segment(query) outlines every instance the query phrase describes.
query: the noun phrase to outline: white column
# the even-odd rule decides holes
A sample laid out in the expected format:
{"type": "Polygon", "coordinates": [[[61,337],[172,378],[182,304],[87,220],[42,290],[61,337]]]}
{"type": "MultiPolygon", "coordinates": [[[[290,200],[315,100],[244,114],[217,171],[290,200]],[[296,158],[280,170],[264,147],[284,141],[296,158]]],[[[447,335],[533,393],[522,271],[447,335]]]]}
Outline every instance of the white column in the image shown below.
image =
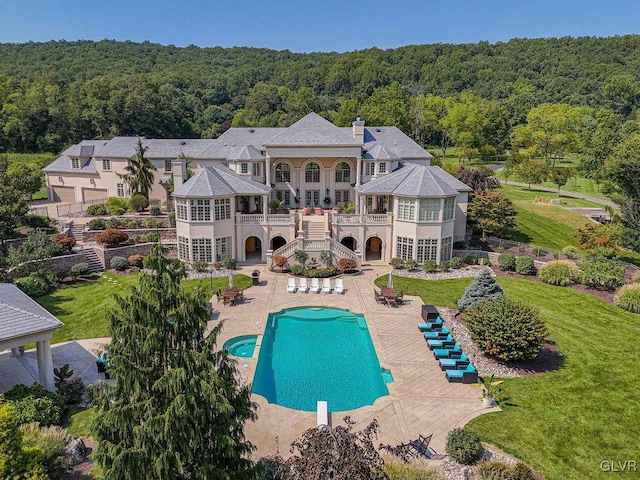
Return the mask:
{"type": "Polygon", "coordinates": [[[270,158],[267,154],[265,157],[265,184],[268,186],[272,185],[271,184],[271,167],[270,158]]]}
{"type": "Polygon", "coordinates": [[[360,185],[361,183],[361,175],[362,163],[362,159],[360,156],[356,157],[356,185],[360,185]]]}
{"type": "Polygon", "coordinates": [[[53,365],[51,349],[50,340],[45,340],[42,344],[43,348],[43,352],[45,372],[44,374],[45,380],[44,386],[50,391],[55,392],[55,386],[53,370],[53,365]]]}
{"type": "Polygon", "coordinates": [[[262,196],[262,201],[263,220],[266,224],[267,221],[268,209],[268,197],[266,194],[262,196]]]}

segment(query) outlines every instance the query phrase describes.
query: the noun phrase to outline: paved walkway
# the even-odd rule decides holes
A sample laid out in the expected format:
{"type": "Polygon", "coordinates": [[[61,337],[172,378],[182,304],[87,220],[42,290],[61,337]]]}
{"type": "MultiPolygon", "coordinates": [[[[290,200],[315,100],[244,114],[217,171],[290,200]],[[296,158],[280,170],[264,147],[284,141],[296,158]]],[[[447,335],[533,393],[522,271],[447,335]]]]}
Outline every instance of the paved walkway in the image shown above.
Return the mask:
{"type": "MultiPolygon", "coordinates": [[[[498,410],[484,408],[480,399],[480,388],[448,382],[417,328],[420,317],[422,301],[417,297],[405,296],[405,304],[396,308],[380,305],[373,301],[373,280],[389,271],[388,265],[365,266],[361,275],[343,277],[346,291],[345,295],[301,293],[290,294],[286,293],[287,275],[270,273],[264,265],[241,266],[241,273],[249,275],[255,269],[260,270],[261,285],[245,290],[245,303],[233,306],[214,303],[215,310],[209,326],[225,321],[219,341],[220,346],[227,340],[238,335],[263,334],[268,313],[295,306],[328,306],[348,309],[365,316],[381,366],[390,370],[395,381],[388,385],[389,395],[378,399],[374,405],[347,412],[332,412],[333,425],[341,424],[344,416],[348,414],[358,424],[354,427],[359,430],[376,418],[380,424],[379,443],[395,445],[417,438],[419,434],[433,434],[432,445],[439,453],[444,451],[447,433],[453,428],[463,425],[476,416],[498,410]]],[[[316,426],[316,412],[302,412],[271,404],[257,394],[252,398],[259,404],[257,421],[246,426],[247,438],[257,446],[254,458],[275,453],[279,447],[281,454],[287,454],[290,443],[307,429],[316,426]]],[[[52,351],[54,366],[59,367],[67,362],[89,384],[105,377],[96,371],[94,350],[109,339],[93,339],[54,345],[52,351]]],[[[37,360],[34,350],[21,357],[12,357],[9,351],[0,355],[0,393],[17,383],[31,384],[37,380],[37,360]]],[[[244,382],[251,382],[256,368],[258,348],[252,358],[238,360],[238,369],[244,382]]]]}
{"type": "MultiPolygon", "coordinates": [[[[565,196],[586,200],[600,205],[607,206],[617,209],[619,209],[619,205],[612,201],[572,191],[560,190],[558,194],[565,196]]],[[[549,192],[558,193],[557,188],[546,187],[538,185],[531,185],[532,189],[549,192]]],[[[499,179],[501,184],[524,187],[528,188],[529,184],[511,181],[506,181],[503,179],[499,179]]]]}

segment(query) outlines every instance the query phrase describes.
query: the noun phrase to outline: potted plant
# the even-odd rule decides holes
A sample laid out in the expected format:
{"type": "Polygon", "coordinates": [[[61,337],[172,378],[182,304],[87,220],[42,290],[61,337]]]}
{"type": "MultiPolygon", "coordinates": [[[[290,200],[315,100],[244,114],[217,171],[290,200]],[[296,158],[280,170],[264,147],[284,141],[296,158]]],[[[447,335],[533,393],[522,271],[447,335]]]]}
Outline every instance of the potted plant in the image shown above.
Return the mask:
{"type": "Polygon", "coordinates": [[[498,381],[494,381],[494,375],[492,374],[488,379],[481,377],[483,391],[482,396],[483,406],[490,407],[494,405],[494,401],[498,402],[501,391],[499,387],[503,382],[502,380],[498,381]]]}
{"type": "Polygon", "coordinates": [[[332,201],[330,196],[326,196],[323,201],[326,207],[329,207],[332,201]]]}

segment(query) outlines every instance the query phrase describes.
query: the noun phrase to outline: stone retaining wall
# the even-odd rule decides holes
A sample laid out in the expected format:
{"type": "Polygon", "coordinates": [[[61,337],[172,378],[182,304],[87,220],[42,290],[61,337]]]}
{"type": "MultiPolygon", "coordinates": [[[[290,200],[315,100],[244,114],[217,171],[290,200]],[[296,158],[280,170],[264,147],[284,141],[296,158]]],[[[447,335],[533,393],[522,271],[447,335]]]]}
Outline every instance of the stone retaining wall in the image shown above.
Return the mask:
{"type": "Polygon", "coordinates": [[[118,247],[105,248],[104,246],[99,245],[92,246],[104,268],[108,269],[111,268],[110,264],[111,258],[118,256],[126,258],[132,255],[137,254],[145,256],[149,254],[153,243],[138,243],[140,244],[129,245],[118,247]]]}
{"type": "MultiPolygon", "coordinates": [[[[161,240],[176,240],[176,228],[140,228],[138,229],[119,229],[127,234],[131,238],[135,235],[145,235],[151,233],[158,233],[161,240]]],[[[96,242],[95,237],[105,230],[90,230],[82,232],[82,242],[96,242]]]]}

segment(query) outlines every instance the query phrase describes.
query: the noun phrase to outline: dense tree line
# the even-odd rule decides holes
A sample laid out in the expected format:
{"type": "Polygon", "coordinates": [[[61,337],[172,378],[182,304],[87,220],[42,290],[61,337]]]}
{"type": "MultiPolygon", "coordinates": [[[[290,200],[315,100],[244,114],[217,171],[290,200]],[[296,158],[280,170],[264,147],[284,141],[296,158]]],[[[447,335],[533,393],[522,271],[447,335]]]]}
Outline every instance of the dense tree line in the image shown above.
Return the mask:
{"type": "Polygon", "coordinates": [[[640,83],[635,76],[640,63],[640,35],[607,38],[514,39],[508,42],[457,45],[443,44],[412,46],[386,50],[372,49],[343,53],[296,53],[253,48],[210,48],[165,46],[144,42],[91,41],[0,44],[0,149],[7,151],[56,151],[81,139],[139,134],[149,137],[215,137],[233,125],[286,126],[310,111],[315,110],[340,125],[348,125],[359,114],[369,123],[394,123],[422,143],[439,143],[445,149],[452,141],[463,147],[465,155],[492,154],[507,148],[512,127],[526,123],[531,108],[547,103],[609,111],[618,124],[634,118],[640,99],[640,83]],[[440,117],[444,110],[451,111],[448,121],[440,117]]]}

